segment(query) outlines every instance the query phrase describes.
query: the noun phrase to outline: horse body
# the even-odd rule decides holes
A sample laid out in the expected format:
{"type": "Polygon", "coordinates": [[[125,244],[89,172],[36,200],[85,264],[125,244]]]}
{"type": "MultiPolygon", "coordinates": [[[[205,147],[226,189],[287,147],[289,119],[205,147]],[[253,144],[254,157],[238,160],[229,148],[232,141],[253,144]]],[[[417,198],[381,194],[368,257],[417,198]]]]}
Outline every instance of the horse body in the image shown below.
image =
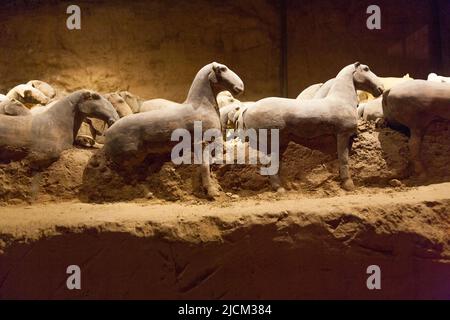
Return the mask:
{"type": "Polygon", "coordinates": [[[385,116],[388,121],[395,121],[409,127],[418,127],[427,126],[430,122],[439,118],[450,120],[450,84],[445,83],[431,82],[423,80],[414,80],[394,87],[385,93],[383,98],[388,100],[383,105],[383,109],[385,116]]]}
{"type": "Polygon", "coordinates": [[[131,92],[125,91],[120,91],[118,92],[117,92],[125,101],[131,109],[133,113],[138,113],[141,107],[144,100],[140,98],[140,97],[130,93],[131,92]]]}
{"type": "Polygon", "coordinates": [[[432,82],[449,83],[450,83],[450,77],[448,77],[440,76],[434,73],[430,73],[428,76],[427,80],[432,82]]]}
{"type": "Polygon", "coordinates": [[[46,82],[38,80],[29,80],[31,81],[27,82],[27,85],[30,85],[40,91],[45,95],[51,99],[55,97],[56,96],[56,92],[54,88],[46,82]]]}
{"type": "Polygon", "coordinates": [[[420,154],[424,135],[431,122],[439,119],[450,120],[450,84],[446,83],[433,82],[422,80],[413,80],[396,86],[387,91],[383,95],[383,110],[384,116],[389,124],[395,126],[399,124],[410,128],[410,138],[409,142],[410,152],[410,156],[414,166],[415,173],[423,177],[427,173],[420,157],[420,154]]]}
{"type": "Polygon", "coordinates": [[[11,100],[7,99],[3,101],[0,101],[0,114],[14,116],[18,116],[29,115],[31,111],[20,102],[16,100],[11,100]]]}
{"type": "MultiPolygon", "coordinates": [[[[355,85],[379,95],[382,91],[382,86],[367,66],[357,63],[348,66],[341,70],[337,77],[328,81],[319,90],[326,97],[303,100],[270,97],[260,100],[248,108],[243,114],[243,121],[246,128],[261,129],[279,129],[280,145],[279,158],[282,155],[291,141],[302,144],[304,140],[330,135],[336,136],[341,178],[345,189],[353,189],[353,184],[348,169],[348,157],[350,137],[357,131],[357,117],[356,108],[358,104],[355,85]]],[[[271,180],[272,186],[279,191],[283,191],[278,175],[272,175],[271,180]]]]}
{"type": "Polygon", "coordinates": [[[15,87],[8,92],[6,96],[10,99],[14,99],[19,101],[25,105],[30,107],[36,104],[41,104],[46,105],[51,99],[39,90],[34,87],[30,84],[20,84],[15,87]]]}
{"type": "Polygon", "coordinates": [[[357,107],[358,113],[358,118],[361,118],[367,121],[375,121],[384,117],[383,113],[382,104],[382,97],[378,97],[378,98],[359,104],[358,109],[357,107]]]}
{"type": "MultiPolygon", "coordinates": [[[[238,94],[243,91],[243,83],[236,74],[225,66],[214,62],[203,67],[196,75],[189,91],[186,101],[182,104],[171,103],[169,108],[162,103],[161,108],[151,111],[135,114],[122,118],[106,131],[105,148],[105,154],[115,163],[122,166],[132,166],[140,163],[148,156],[168,156],[176,142],[171,141],[172,133],[177,129],[186,129],[193,135],[195,121],[201,121],[203,132],[209,129],[220,129],[220,122],[216,97],[217,91],[228,90],[238,94]]],[[[208,195],[212,197],[216,195],[217,191],[211,184],[209,168],[209,162],[204,161],[200,167],[203,184],[207,191],[208,195]]]]}
{"type": "Polygon", "coordinates": [[[86,116],[97,117],[102,119],[111,123],[119,119],[116,112],[109,102],[97,94],[84,90],[76,92],[57,102],[54,105],[35,115],[31,114],[26,116],[15,117],[0,115],[0,159],[4,160],[17,159],[13,154],[15,150],[22,156],[32,155],[35,160],[51,160],[59,157],[60,153],[73,145],[74,140],[83,120],[86,116]]]}
{"type": "Polygon", "coordinates": [[[175,102],[165,99],[158,98],[156,99],[151,99],[143,102],[139,110],[140,113],[156,110],[162,110],[166,108],[176,107],[180,105],[179,103],[175,102]]]}

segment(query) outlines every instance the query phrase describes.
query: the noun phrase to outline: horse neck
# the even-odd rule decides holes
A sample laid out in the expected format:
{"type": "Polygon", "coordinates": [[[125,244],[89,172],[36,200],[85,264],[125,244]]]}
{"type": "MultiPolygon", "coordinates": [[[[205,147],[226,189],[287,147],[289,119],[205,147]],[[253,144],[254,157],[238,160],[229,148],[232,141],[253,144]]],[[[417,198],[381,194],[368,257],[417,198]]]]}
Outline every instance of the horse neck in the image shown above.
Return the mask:
{"type": "Polygon", "coordinates": [[[218,110],[216,98],[209,79],[209,73],[211,69],[211,65],[207,65],[198,72],[191,86],[187,97],[184,103],[193,105],[194,109],[202,108],[212,110],[218,110]]]}
{"type": "Polygon", "coordinates": [[[76,136],[83,120],[83,117],[78,110],[78,105],[80,101],[82,92],[76,92],[62,99],[56,103],[46,112],[41,114],[43,116],[50,116],[52,119],[52,123],[62,131],[59,132],[69,132],[73,133],[73,140],[76,136]]]}
{"type": "Polygon", "coordinates": [[[353,78],[354,68],[347,67],[341,71],[337,76],[335,82],[331,88],[327,97],[338,98],[346,101],[351,103],[352,105],[356,107],[358,103],[356,91],[353,78]]]}

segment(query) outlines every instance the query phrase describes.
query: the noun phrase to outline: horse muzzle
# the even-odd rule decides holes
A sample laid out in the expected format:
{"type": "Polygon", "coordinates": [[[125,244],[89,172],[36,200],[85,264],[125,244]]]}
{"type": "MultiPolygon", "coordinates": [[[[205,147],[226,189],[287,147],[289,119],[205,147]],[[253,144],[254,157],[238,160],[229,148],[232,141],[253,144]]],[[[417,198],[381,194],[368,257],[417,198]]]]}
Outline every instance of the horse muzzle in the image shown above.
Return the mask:
{"type": "Polygon", "coordinates": [[[382,85],[380,86],[379,86],[375,89],[375,93],[377,93],[373,95],[376,97],[378,97],[382,95],[384,91],[384,86],[382,85]]]}
{"type": "Polygon", "coordinates": [[[234,86],[233,89],[233,94],[234,96],[238,96],[243,93],[244,89],[244,87],[242,86],[234,86]]]}
{"type": "Polygon", "coordinates": [[[108,119],[107,123],[108,127],[110,127],[117,121],[111,118],[109,119],[108,119]]]}

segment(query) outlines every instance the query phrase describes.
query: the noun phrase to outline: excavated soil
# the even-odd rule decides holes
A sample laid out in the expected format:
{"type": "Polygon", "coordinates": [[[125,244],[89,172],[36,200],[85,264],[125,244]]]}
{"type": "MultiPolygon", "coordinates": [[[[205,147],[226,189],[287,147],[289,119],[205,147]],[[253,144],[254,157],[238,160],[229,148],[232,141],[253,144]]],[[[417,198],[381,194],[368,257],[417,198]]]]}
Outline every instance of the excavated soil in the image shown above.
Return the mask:
{"type": "Polygon", "coordinates": [[[434,123],[425,138],[423,156],[429,172],[428,181],[419,181],[409,175],[407,136],[387,128],[376,128],[373,124],[362,122],[354,142],[350,165],[357,189],[347,193],[339,187],[336,154],[332,147],[326,153],[291,144],[283,157],[284,164],[281,175],[288,190],[284,195],[271,192],[267,178],[260,175],[257,165],[214,165],[212,175],[223,191],[215,202],[205,199],[194,166],[176,166],[165,162],[161,167],[150,161],[131,174],[117,170],[105,160],[101,149],[71,149],[63,153],[60,159],[46,168],[32,169],[24,162],[0,164],[0,299],[120,298],[179,299],[283,299],[338,298],[376,299],[399,298],[450,299],[450,182],[450,128],[447,122],[434,123]],[[66,286],[68,265],[79,265],[82,273],[82,290],[68,290],[66,286]],[[381,290],[368,290],[366,268],[377,264],[381,269],[381,290]]]}
{"type": "Polygon", "coordinates": [[[79,203],[52,204],[2,208],[0,218],[0,298],[28,298],[51,299],[71,298],[90,299],[94,298],[209,299],[294,299],[309,298],[372,299],[403,298],[450,299],[450,194],[450,182],[389,194],[350,195],[331,198],[269,201],[242,200],[220,205],[216,203],[198,205],[121,203],[96,205],[79,203]],[[66,286],[66,268],[71,265],[78,265],[81,270],[81,290],[68,290],[66,286]],[[376,265],[381,268],[381,290],[367,290],[367,266],[376,265]]]}
{"type": "MultiPolygon", "coordinates": [[[[101,149],[88,149],[74,148],[63,153],[60,159],[46,168],[32,170],[25,161],[0,164],[0,203],[6,204],[31,203],[66,200],[80,200],[84,202],[137,201],[207,201],[200,185],[199,176],[195,167],[186,165],[176,166],[169,162],[162,163],[151,159],[132,172],[122,172],[106,160],[101,149]]],[[[448,122],[437,122],[432,125],[424,139],[423,158],[429,173],[427,181],[416,181],[408,165],[408,136],[388,128],[376,128],[374,124],[362,121],[359,125],[359,132],[353,143],[350,164],[351,171],[357,188],[353,193],[384,192],[423,184],[450,181],[450,126],[448,122]]],[[[292,143],[283,156],[281,175],[289,194],[281,197],[295,197],[299,195],[310,197],[326,197],[347,194],[340,188],[338,174],[338,164],[334,146],[335,142],[330,138],[328,150],[317,151],[292,143]]],[[[269,199],[273,197],[268,178],[260,175],[258,165],[214,165],[212,171],[215,180],[223,192],[217,201],[227,201],[232,197],[257,197],[261,199],[269,199]]]]}

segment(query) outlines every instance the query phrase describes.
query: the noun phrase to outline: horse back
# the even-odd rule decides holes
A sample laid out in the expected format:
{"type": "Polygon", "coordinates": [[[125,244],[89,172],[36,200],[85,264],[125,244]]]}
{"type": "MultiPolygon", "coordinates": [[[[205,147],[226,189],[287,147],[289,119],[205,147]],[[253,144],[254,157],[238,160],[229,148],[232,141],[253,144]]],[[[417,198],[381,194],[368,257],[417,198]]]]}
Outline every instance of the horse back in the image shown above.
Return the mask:
{"type": "Polygon", "coordinates": [[[16,116],[0,115],[0,145],[10,144],[19,145],[25,145],[30,142],[30,135],[32,123],[32,116],[16,116]]]}

